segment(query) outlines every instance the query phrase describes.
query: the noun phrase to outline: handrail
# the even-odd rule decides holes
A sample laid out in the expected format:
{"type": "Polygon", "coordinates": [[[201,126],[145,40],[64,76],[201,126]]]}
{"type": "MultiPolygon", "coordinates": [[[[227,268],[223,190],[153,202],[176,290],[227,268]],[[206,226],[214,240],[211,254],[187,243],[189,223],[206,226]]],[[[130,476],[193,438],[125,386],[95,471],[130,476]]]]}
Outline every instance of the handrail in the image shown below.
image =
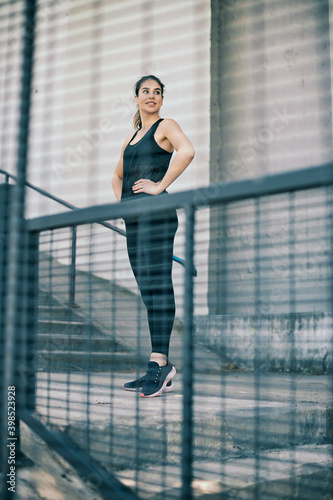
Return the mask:
{"type": "MultiPolygon", "coordinates": [[[[75,206],[66,201],[61,199],[34,185],[27,181],[25,181],[25,185],[46,197],[72,210],[79,208],[75,206]]],[[[124,236],[127,235],[125,231],[111,224],[104,222],[98,222],[98,224],[102,225],[124,236]]],[[[8,183],[9,178],[13,179],[13,180],[17,181],[17,177],[7,172],[0,168],[0,174],[5,175],[5,183],[8,183]]]]}
{"type": "MultiPolygon", "coordinates": [[[[75,307],[75,302],[76,262],[76,226],[72,226],[72,247],[70,279],[69,304],[71,307],[75,307]]],[[[51,194],[43,189],[36,186],[25,180],[24,183],[26,187],[28,187],[42,195],[72,210],[77,210],[77,207],[62,199],[51,194]]],[[[126,236],[126,232],[118,227],[103,221],[97,221],[96,223],[114,231],[123,236],[126,236]]],[[[0,174],[5,175],[5,183],[9,185],[9,179],[16,181],[18,180],[16,176],[0,168],[0,174]]],[[[177,256],[173,256],[174,261],[185,267],[185,261],[177,256]]],[[[197,270],[193,265],[192,273],[195,277],[197,274],[197,270]]]]}

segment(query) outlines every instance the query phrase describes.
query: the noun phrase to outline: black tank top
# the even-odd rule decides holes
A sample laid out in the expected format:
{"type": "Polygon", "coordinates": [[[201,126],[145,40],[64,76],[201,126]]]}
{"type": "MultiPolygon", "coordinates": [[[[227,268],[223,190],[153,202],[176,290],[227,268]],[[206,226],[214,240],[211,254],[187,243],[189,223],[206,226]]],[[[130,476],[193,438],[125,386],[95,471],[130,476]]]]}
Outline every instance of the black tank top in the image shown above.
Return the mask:
{"type": "Polygon", "coordinates": [[[135,182],[140,179],[149,179],[154,182],[161,181],[168,169],[172,154],[159,146],[155,140],[154,135],[159,124],[164,119],[162,118],[155,122],[140,140],[136,144],[130,145],[140,129],[135,132],[124,151],[123,158],[123,172],[122,201],[151,195],[144,193],[134,193],[131,188],[135,182]]]}

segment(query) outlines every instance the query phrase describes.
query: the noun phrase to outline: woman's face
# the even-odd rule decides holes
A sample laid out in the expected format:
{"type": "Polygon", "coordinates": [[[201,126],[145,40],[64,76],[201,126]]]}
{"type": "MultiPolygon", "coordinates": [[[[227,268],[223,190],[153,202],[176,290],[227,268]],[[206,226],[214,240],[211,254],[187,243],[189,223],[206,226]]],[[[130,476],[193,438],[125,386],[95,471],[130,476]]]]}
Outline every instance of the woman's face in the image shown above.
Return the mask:
{"type": "Polygon", "coordinates": [[[140,111],[144,110],[149,113],[157,113],[163,104],[162,90],[159,84],[153,79],[150,79],[143,82],[139,90],[138,96],[135,96],[136,103],[139,107],[140,111]]]}

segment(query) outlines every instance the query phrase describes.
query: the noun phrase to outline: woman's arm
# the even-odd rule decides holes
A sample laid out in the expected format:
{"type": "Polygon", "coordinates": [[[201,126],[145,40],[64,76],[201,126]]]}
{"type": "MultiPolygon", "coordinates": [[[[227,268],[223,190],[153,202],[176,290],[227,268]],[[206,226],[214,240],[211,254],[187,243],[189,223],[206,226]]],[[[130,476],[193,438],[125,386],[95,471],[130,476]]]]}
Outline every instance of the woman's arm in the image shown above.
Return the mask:
{"type": "Polygon", "coordinates": [[[122,191],[123,177],[123,154],[126,147],[129,141],[132,136],[132,134],[131,133],[126,139],[122,149],[121,155],[114,172],[113,174],[112,181],[112,187],[115,195],[119,203],[121,200],[122,191]]]}
{"type": "Polygon", "coordinates": [[[132,188],[135,193],[143,192],[156,195],[161,193],[176,180],[192,161],[195,155],[194,147],[188,138],[183,132],[175,120],[167,119],[160,124],[163,125],[163,134],[177,152],[164,177],[159,183],[155,183],[147,179],[141,179],[136,182],[132,188]]]}

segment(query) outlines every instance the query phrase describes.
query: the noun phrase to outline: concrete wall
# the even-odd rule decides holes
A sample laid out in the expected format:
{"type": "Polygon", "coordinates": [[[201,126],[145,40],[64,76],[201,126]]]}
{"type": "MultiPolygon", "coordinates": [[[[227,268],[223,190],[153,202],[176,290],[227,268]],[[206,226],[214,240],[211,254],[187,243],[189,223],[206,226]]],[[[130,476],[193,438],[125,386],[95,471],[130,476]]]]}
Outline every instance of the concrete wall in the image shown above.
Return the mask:
{"type": "MultiPolygon", "coordinates": [[[[23,20],[22,3],[17,3],[1,2],[0,9],[0,168],[14,174],[16,170],[18,139],[18,105],[20,93],[20,83],[22,59],[22,22],[23,20]]],[[[0,176],[1,182],[4,179],[0,176]]]]}
{"type": "Polygon", "coordinates": [[[211,139],[211,181],[237,179],[251,177],[324,163],[332,160],[332,142],[329,17],[328,1],[319,2],[311,0],[293,2],[264,0],[253,2],[246,0],[236,0],[226,2],[212,1],[212,89],[211,94],[212,116],[211,139]]]}
{"type": "Polygon", "coordinates": [[[309,374],[333,373],[332,342],[332,314],[289,314],[267,315],[262,314],[257,316],[243,315],[235,316],[231,315],[221,316],[199,316],[195,317],[196,337],[197,341],[220,355],[225,365],[229,364],[244,370],[250,370],[284,372],[303,372],[309,374]]]}
{"type": "MultiPolygon", "coordinates": [[[[305,0],[301,2],[236,0],[227,2],[212,1],[211,150],[211,182],[236,180],[267,175],[321,164],[332,161],[332,114],[329,10],[328,1],[305,0]]],[[[315,223],[316,216],[328,217],[326,194],[317,192],[292,198],[277,197],[257,203],[252,201],[212,210],[210,215],[209,282],[208,300],[210,314],[242,314],[288,312],[317,311],[318,301],[322,304],[321,311],[330,310],[328,291],[320,288],[326,276],[318,268],[318,262],[328,251],[327,229],[324,224],[319,228],[315,223]],[[295,231],[296,243],[292,243],[291,228],[293,207],[297,207],[295,231]],[[309,294],[315,289],[313,304],[300,298],[306,285],[309,294]],[[288,301],[292,279],[299,292],[288,301]],[[312,235],[303,229],[307,226],[315,228],[312,235]],[[317,281],[312,273],[317,267],[317,281]],[[258,249],[264,243],[265,249],[258,249]]],[[[322,261],[320,265],[322,269],[330,263],[322,261]]]]}

